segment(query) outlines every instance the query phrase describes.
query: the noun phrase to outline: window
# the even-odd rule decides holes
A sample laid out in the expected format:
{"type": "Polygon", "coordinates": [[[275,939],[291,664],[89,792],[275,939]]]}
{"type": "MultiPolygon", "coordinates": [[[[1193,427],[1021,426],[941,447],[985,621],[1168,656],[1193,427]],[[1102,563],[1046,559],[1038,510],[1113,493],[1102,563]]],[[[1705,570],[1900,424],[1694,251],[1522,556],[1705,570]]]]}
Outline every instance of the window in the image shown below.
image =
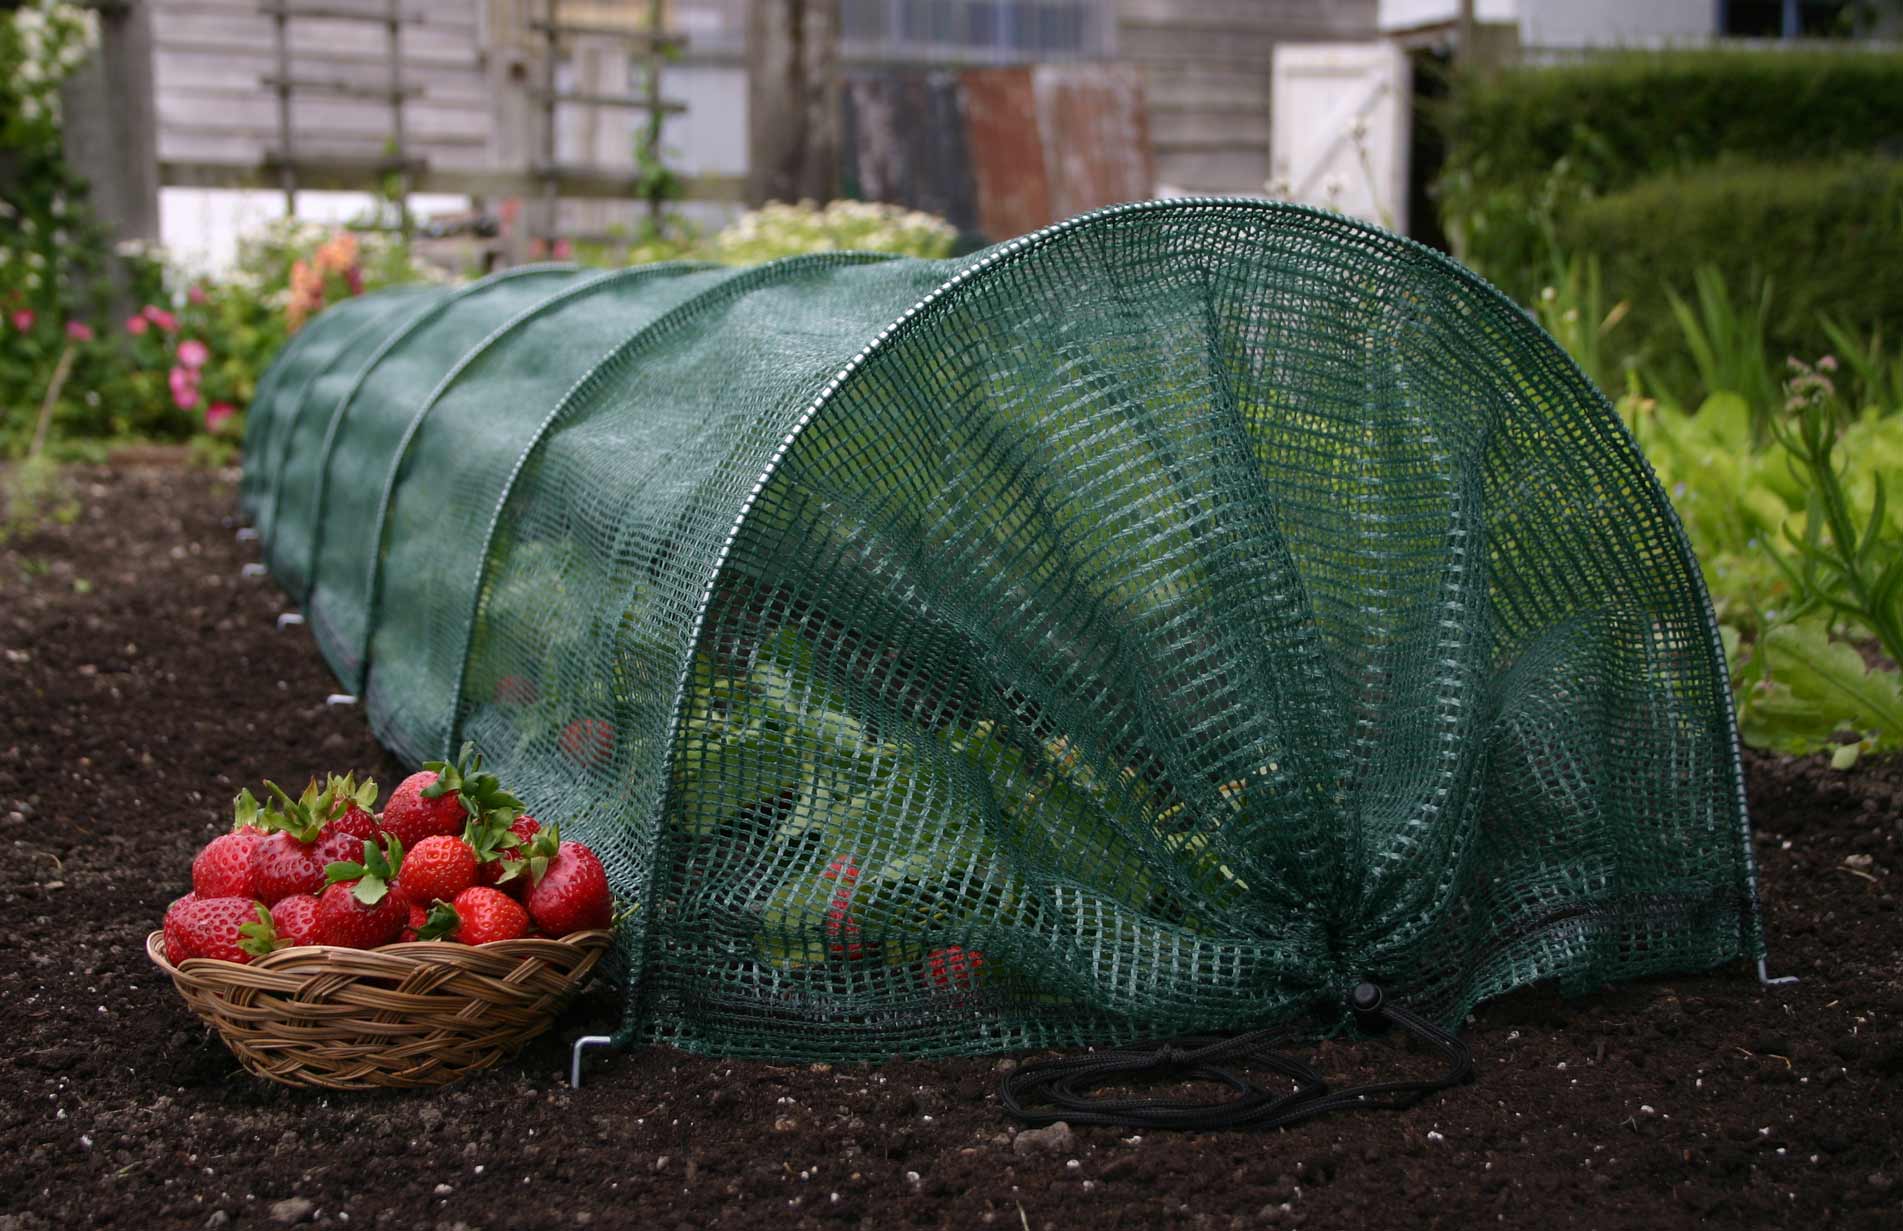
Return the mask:
{"type": "Polygon", "coordinates": [[[1870,15],[1868,0],[1721,0],[1721,33],[1727,36],[1752,38],[1849,37],[1857,34],[1870,15]]]}
{"type": "Polygon", "coordinates": [[[842,50],[849,58],[864,60],[1001,63],[1107,57],[1114,49],[1115,6],[1099,0],[841,0],[842,50]]]}

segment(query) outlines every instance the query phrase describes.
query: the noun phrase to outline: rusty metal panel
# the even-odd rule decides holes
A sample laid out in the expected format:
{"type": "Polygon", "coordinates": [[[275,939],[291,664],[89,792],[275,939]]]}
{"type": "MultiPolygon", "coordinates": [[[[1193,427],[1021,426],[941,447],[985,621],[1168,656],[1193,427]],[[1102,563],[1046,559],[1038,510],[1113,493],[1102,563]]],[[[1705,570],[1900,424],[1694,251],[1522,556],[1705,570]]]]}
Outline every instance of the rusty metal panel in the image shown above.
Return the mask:
{"type": "Polygon", "coordinates": [[[847,195],[866,200],[892,202],[938,214],[966,233],[979,230],[979,217],[956,76],[948,72],[908,70],[865,70],[848,74],[843,87],[842,183],[847,195]]]}
{"type": "Polygon", "coordinates": [[[1042,140],[1037,127],[1037,106],[1029,67],[966,70],[960,75],[966,135],[975,183],[979,226],[987,240],[1000,241],[1033,231],[1054,221],[1042,140]]]}
{"type": "Polygon", "coordinates": [[[1130,65],[1041,65],[1031,70],[1038,125],[1043,144],[1051,207],[1057,217],[1066,217],[1109,204],[1149,197],[1153,193],[1154,172],[1140,69],[1130,65]]]}

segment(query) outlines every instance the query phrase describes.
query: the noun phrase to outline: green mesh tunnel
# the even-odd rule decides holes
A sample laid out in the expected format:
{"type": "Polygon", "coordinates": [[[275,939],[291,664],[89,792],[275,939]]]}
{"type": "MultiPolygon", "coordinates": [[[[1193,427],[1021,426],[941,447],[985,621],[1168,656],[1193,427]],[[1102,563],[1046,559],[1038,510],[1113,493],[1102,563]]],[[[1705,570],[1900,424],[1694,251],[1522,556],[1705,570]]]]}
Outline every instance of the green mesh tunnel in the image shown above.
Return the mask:
{"type": "Polygon", "coordinates": [[[1430,250],[1340,217],[1264,202],[1193,200],[1111,208],[954,262],[829,253],[755,267],[525,268],[460,287],[386,292],[333,307],[294,339],[265,380],[248,421],[243,499],[275,574],[388,747],[416,762],[472,741],[543,819],[596,846],[635,913],[622,932],[628,1037],[738,1055],[839,1059],[1063,1045],[1282,1023],[1337,1029],[1341,991],[1363,976],[1445,1024],[1488,996],[1544,980],[1572,989],[1763,954],[1728,680],[1700,575],[1674,514],[1614,412],[1555,344],[1504,297],[1430,250]]]}

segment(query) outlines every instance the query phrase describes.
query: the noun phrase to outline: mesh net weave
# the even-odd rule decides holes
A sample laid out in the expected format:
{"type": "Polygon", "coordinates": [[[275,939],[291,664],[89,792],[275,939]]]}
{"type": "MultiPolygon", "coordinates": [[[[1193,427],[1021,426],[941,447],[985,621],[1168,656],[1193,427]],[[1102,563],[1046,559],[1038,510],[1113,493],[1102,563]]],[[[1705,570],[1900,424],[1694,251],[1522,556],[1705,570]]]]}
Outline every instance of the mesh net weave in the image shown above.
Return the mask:
{"type": "Polygon", "coordinates": [[[621,933],[629,1036],[729,1054],[823,1059],[979,1052],[1295,1022],[1341,1027],[1340,993],[1364,976],[1443,1024],[1511,987],[1553,979],[1570,989],[1763,954],[1728,681],[1700,575],[1669,504],[1612,410],[1556,345],[1507,300],[1436,253],[1340,217],[1275,203],[1199,200],[1119,206],[953,262],[828,253],[741,270],[677,264],[595,274],[540,266],[449,290],[385,293],[329,310],[285,350],[252,408],[244,493],[273,567],[387,745],[416,762],[471,741],[542,819],[593,845],[635,911],[621,933]]]}

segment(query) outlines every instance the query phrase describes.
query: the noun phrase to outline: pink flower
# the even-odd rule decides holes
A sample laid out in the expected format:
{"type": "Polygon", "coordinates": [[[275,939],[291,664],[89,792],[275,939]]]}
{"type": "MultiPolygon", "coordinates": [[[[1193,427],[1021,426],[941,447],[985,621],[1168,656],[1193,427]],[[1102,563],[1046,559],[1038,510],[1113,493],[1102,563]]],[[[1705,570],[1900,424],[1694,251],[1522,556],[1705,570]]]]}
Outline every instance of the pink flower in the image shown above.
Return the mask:
{"type": "Polygon", "coordinates": [[[189,302],[196,305],[202,305],[207,302],[208,296],[202,285],[194,284],[189,289],[187,293],[189,302]]]}
{"type": "Polygon", "coordinates": [[[93,340],[95,336],[94,332],[86,323],[76,320],[68,322],[65,328],[66,336],[73,342],[88,342],[93,340]]]}
{"type": "Polygon", "coordinates": [[[361,268],[353,265],[344,272],[345,282],[350,294],[354,296],[362,294],[364,289],[364,279],[361,268]]]}
{"type": "Polygon", "coordinates": [[[187,339],[180,342],[177,348],[178,363],[195,372],[203,367],[210,357],[209,349],[203,342],[196,339],[187,339]]]}
{"type": "Polygon", "coordinates": [[[214,433],[220,432],[224,426],[236,413],[236,408],[230,403],[219,402],[208,404],[204,412],[204,420],[207,431],[214,433]]]}
{"type": "Polygon", "coordinates": [[[36,321],[36,314],[30,309],[18,309],[11,314],[11,322],[15,329],[21,332],[26,332],[32,329],[36,321]]]}
{"type": "Polygon", "coordinates": [[[149,304],[144,307],[142,314],[150,323],[156,326],[163,332],[174,332],[178,326],[177,318],[171,313],[149,304]]]}
{"type": "Polygon", "coordinates": [[[572,246],[570,241],[566,239],[558,239],[553,243],[552,252],[553,257],[558,260],[567,260],[572,254],[572,246]]]}
{"type": "Polygon", "coordinates": [[[144,315],[136,315],[126,319],[125,328],[128,333],[136,336],[145,334],[150,326],[144,315]]]}
{"type": "Polygon", "coordinates": [[[198,377],[195,371],[184,367],[175,366],[169,371],[168,382],[174,403],[180,410],[188,410],[196,407],[199,401],[198,377]]]}

